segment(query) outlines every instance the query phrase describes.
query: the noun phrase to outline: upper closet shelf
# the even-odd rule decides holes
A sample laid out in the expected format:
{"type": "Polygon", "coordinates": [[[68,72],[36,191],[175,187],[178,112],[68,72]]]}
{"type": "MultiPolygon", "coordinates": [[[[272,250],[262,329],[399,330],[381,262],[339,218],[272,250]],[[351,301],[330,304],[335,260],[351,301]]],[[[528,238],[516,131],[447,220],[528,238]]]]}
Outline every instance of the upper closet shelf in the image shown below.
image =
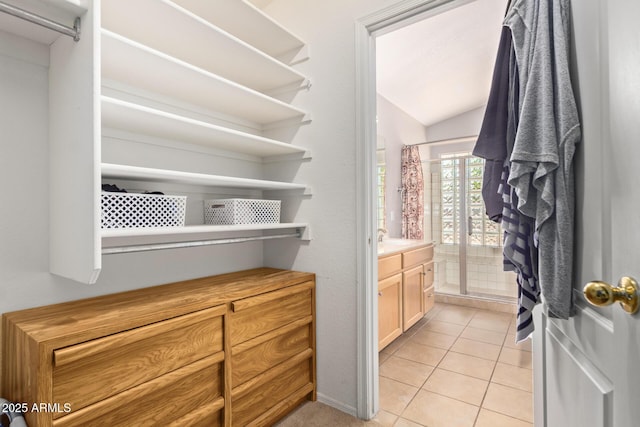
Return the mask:
{"type": "Polygon", "coordinates": [[[244,189],[267,190],[298,190],[302,192],[307,190],[307,185],[276,181],[272,181],[205,174],[132,166],[103,163],[101,169],[103,178],[172,183],[181,184],[244,189]]]}
{"type": "Polygon", "coordinates": [[[106,29],[198,67],[258,91],[264,92],[303,82],[306,78],[297,71],[232,35],[222,30],[200,17],[168,0],[110,0],[102,2],[102,26],[106,29]],[[166,27],[170,21],[171,31],[166,27]],[[123,14],[121,10],[128,10],[127,14],[123,14]]]}
{"type": "Polygon", "coordinates": [[[222,113],[263,125],[291,119],[304,119],[305,112],[295,107],[180,60],[109,31],[102,29],[102,78],[122,83],[130,87],[176,99],[222,113]]]}
{"type": "Polygon", "coordinates": [[[102,96],[102,128],[111,128],[151,136],[193,143],[261,157],[265,157],[300,153],[304,154],[306,150],[302,148],[278,141],[242,132],[201,121],[170,113],[113,98],[102,96]]]}
{"type": "Polygon", "coordinates": [[[298,37],[250,3],[244,0],[219,0],[213,1],[191,0],[174,0],[174,2],[186,8],[222,29],[232,34],[273,57],[280,57],[286,53],[303,48],[305,43],[298,37]]]}

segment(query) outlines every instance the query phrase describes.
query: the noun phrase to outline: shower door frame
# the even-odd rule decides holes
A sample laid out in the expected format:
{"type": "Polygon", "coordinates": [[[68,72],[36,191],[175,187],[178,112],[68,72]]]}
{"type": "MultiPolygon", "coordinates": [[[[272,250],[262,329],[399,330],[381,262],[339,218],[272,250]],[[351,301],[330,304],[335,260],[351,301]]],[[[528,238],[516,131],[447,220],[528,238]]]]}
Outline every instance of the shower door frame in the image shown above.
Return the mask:
{"type": "Polygon", "coordinates": [[[460,191],[460,205],[458,214],[460,219],[459,246],[459,293],[464,296],[468,296],[467,275],[468,266],[467,263],[467,249],[468,243],[467,236],[469,231],[467,218],[470,216],[467,207],[467,176],[466,160],[472,155],[467,155],[454,158],[460,161],[457,164],[460,181],[459,187],[460,191]]]}
{"type": "MultiPolygon", "coordinates": [[[[468,203],[469,196],[468,191],[467,171],[469,159],[478,158],[470,154],[461,154],[457,155],[452,152],[452,157],[448,158],[437,158],[424,161],[432,163],[440,163],[440,169],[442,160],[454,160],[458,162],[455,166],[458,172],[457,189],[460,193],[458,211],[459,223],[458,254],[458,277],[459,281],[458,286],[459,290],[457,294],[442,293],[448,295],[466,297],[481,298],[494,301],[509,302],[514,302],[516,297],[510,297],[488,292],[476,291],[470,291],[468,282],[469,274],[468,258],[469,246],[469,238],[472,234],[473,227],[470,223],[473,218],[468,203]]],[[[442,235],[439,242],[435,244],[446,245],[442,241],[442,235]]],[[[455,225],[455,214],[454,216],[454,227],[455,225]]],[[[485,246],[494,247],[487,245],[480,245],[485,246]]],[[[440,173],[442,178],[442,170],[440,173]]],[[[429,196],[433,199],[433,195],[429,196]]]]}

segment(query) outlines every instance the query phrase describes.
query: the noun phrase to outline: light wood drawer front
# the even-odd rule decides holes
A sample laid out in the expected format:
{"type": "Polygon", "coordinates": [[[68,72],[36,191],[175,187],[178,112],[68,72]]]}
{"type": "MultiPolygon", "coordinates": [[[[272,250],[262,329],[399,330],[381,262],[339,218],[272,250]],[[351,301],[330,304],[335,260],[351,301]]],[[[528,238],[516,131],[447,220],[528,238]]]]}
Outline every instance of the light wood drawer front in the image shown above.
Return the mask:
{"type": "Polygon", "coordinates": [[[412,266],[430,261],[433,257],[433,246],[425,247],[409,251],[402,253],[402,268],[407,268],[412,266]]]}
{"type": "Polygon", "coordinates": [[[302,284],[233,302],[230,324],[230,338],[232,347],[236,345],[279,328],[295,321],[312,315],[313,310],[312,303],[312,290],[314,286],[314,282],[307,282],[302,284]]]}
{"type": "Polygon", "coordinates": [[[55,427],[113,426],[152,426],[163,425],[216,426],[221,425],[224,405],[223,390],[223,362],[220,356],[211,356],[152,380],[80,410],[74,410],[69,414],[53,421],[55,427]]]}
{"type": "Polygon", "coordinates": [[[226,312],[226,306],[218,306],[125,332],[54,351],[53,390],[53,401],[61,403],[70,403],[73,409],[77,410],[162,375],[223,350],[223,316],[226,312]]]}
{"type": "Polygon", "coordinates": [[[312,348],[310,328],[311,326],[311,318],[309,318],[307,324],[300,326],[294,323],[292,328],[288,326],[275,331],[269,339],[243,351],[237,352],[236,348],[232,349],[232,387],[238,386],[303,351],[312,348]],[[275,332],[279,333],[277,336],[275,332]]]}
{"type": "Polygon", "coordinates": [[[297,391],[312,383],[311,360],[303,360],[285,370],[278,375],[252,387],[250,391],[237,398],[232,394],[232,425],[237,426],[260,425],[260,423],[252,423],[252,421],[259,417],[273,407],[285,400],[297,391]]]}
{"type": "Polygon", "coordinates": [[[378,278],[381,279],[388,277],[401,271],[402,267],[402,254],[397,254],[382,258],[379,258],[378,263],[378,278]]]}
{"type": "Polygon", "coordinates": [[[434,286],[425,289],[424,294],[424,311],[425,315],[430,309],[432,309],[435,303],[435,293],[434,286]]]}
{"type": "Polygon", "coordinates": [[[424,288],[427,288],[433,285],[434,275],[434,263],[432,260],[431,262],[424,264],[424,285],[423,283],[424,288]]]}

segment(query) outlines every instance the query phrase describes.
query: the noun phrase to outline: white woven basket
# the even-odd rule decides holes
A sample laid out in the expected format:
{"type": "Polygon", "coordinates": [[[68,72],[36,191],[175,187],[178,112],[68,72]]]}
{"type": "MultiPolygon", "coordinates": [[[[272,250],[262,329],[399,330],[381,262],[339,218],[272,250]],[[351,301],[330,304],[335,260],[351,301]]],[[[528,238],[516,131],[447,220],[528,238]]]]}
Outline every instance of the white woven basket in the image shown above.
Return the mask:
{"type": "Polygon", "coordinates": [[[253,224],[258,223],[280,223],[280,212],[281,200],[239,199],[212,199],[204,201],[204,209],[205,223],[215,225],[253,224]]]}
{"type": "Polygon", "coordinates": [[[184,226],[186,210],[186,196],[160,195],[131,193],[101,192],[101,228],[127,228],[184,226]]]}

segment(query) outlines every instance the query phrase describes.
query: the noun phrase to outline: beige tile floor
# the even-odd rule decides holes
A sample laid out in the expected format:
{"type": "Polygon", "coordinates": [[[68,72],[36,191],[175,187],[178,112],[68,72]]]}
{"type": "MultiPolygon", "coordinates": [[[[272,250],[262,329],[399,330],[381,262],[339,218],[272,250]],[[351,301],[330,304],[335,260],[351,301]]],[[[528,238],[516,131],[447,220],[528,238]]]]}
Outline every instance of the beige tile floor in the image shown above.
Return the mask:
{"type": "Polygon", "coordinates": [[[530,341],[516,346],[514,336],[515,332],[514,315],[454,305],[438,303],[424,318],[380,353],[380,410],[375,419],[368,421],[358,420],[319,402],[308,402],[278,424],[279,427],[348,426],[447,427],[531,427],[533,422],[531,354],[530,341]]]}

